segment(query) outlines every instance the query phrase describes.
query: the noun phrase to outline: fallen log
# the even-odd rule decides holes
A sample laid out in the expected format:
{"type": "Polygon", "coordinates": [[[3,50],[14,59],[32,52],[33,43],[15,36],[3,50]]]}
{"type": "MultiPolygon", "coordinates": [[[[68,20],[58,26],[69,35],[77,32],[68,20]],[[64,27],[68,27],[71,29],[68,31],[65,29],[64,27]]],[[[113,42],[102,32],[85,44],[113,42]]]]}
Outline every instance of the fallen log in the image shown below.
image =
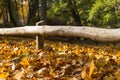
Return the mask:
{"type": "Polygon", "coordinates": [[[120,41],[120,28],[116,29],[105,29],[101,28],[89,27],[84,26],[80,27],[72,26],[49,26],[46,25],[42,26],[27,26],[23,27],[7,28],[1,28],[0,31],[0,35],[40,35],[55,36],[65,36],[76,37],[80,37],[87,38],[97,41],[107,42],[111,42],[120,41]]]}

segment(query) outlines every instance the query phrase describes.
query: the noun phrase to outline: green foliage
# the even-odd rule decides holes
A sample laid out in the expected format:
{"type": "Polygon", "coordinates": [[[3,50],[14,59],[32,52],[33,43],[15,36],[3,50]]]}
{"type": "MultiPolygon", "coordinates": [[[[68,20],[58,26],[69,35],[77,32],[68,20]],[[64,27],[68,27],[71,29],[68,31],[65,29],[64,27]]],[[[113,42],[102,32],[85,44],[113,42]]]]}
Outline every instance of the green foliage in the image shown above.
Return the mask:
{"type": "Polygon", "coordinates": [[[66,5],[65,3],[61,2],[57,3],[57,2],[52,3],[54,4],[49,5],[50,9],[49,7],[48,13],[47,11],[49,17],[53,17],[58,16],[62,14],[62,9],[65,9],[66,5]]]}
{"type": "Polygon", "coordinates": [[[102,5],[102,1],[100,0],[96,0],[95,4],[93,4],[93,6],[90,11],[89,14],[89,18],[87,19],[92,20],[93,17],[94,19],[97,12],[101,7],[102,5]]]}
{"type": "Polygon", "coordinates": [[[113,1],[109,0],[96,0],[95,3],[94,3],[89,11],[89,18],[88,19],[91,23],[92,24],[95,26],[101,27],[112,28],[120,27],[120,25],[115,25],[118,24],[119,24],[119,20],[120,20],[118,13],[119,15],[119,13],[116,8],[118,3],[120,2],[120,0],[111,0],[113,1]]]}
{"type": "Polygon", "coordinates": [[[56,0],[58,1],[54,1],[54,3],[48,5],[48,9],[47,14],[49,24],[51,22],[52,23],[54,23],[57,24],[55,23],[60,24],[67,24],[69,21],[70,17],[70,13],[67,7],[67,4],[62,1],[56,0]],[[59,22],[60,23],[57,22],[58,20],[59,22]]]}
{"type": "MultiPolygon", "coordinates": [[[[77,1],[77,0],[76,1],[77,10],[79,11],[80,19],[82,23],[82,25],[91,26],[101,27],[110,28],[116,28],[120,27],[120,14],[119,16],[120,12],[120,9],[118,9],[118,6],[120,2],[120,0],[111,0],[113,1],[109,0],[81,0],[77,1]]],[[[48,18],[54,19],[52,18],[56,19],[56,17],[66,21],[68,21],[65,23],[69,24],[74,23],[74,19],[73,19],[71,14],[68,8],[67,3],[64,3],[64,1],[56,0],[58,1],[53,1],[52,5],[48,8],[48,18]]]]}
{"type": "Polygon", "coordinates": [[[93,0],[80,0],[80,2],[77,2],[77,7],[79,12],[80,18],[81,16],[82,25],[89,25],[90,27],[91,23],[87,20],[89,16],[89,10],[91,9],[92,5],[95,1],[93,0]]]}

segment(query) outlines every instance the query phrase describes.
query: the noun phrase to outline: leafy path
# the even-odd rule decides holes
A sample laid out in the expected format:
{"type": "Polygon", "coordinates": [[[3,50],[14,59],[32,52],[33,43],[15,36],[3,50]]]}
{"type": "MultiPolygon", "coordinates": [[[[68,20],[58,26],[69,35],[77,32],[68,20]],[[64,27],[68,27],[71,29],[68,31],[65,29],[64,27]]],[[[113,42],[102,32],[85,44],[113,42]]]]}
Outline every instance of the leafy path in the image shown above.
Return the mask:
{"type": "Polygon", "coordinates": [[[55,42],[45,41],[45,47],[44,51],[42,50],[36,51],[35,48],[35,40],[22,39],[14,38],[7,38],[1,37],[0,40],[0,79],[7,80],[120,80],[120,45],[118,44],[115,45],[111,44],[98,44],[100,45],[85,43],[87,44],[73,44],[61,42],[55,42]]]}

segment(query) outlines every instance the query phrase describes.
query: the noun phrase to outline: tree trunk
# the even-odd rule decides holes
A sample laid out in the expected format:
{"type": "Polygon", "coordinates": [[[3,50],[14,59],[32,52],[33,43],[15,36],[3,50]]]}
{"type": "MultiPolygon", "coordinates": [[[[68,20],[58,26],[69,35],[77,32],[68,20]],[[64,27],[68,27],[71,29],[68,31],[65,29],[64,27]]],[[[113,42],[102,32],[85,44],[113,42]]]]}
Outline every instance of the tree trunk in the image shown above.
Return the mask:
{"type": "MultiPolygon", "coordinates": [[[[20,23],[23,25],[27,24],[26,23],[24,12],[24,5],[23,4],[21,5],[22,11],[22,18],[23,22],[20,23]]],[[[21,3],[23,3],[23,0],[21,0],[21,3]]]]}
{"type": "Polygon", "coordinates": [[[6,8],[2,8],[0,14],[0,18],[1,18],[5,9],[6,8]]]}
{"type": "Polygon", "coordinates": [[[66,0],[64,1],[68,3],[68,6],[71,12],[74,19],[76,23],[76,25],[82,26],[80,18],[79,13],[77,10],[76,2],[73,0],[66,0]]]}
{"type": "Polygon", "coordinates": [[[43,21],[44,21],[44,25],[47,24],[47,17],[46,19],[47,15],[47,0],[41,0],[40,15],[40,20],[43,21]]]}
{"type": "Polygon", "coordinates": [[[120,41],[120,28],[116,29],[104,29],[100,28],[88,27],[84,27],[80,26],[82,27],[70,26],[36,26],[38,27],[34,26],[26,26],[26,27],[10,28],[4,28],[0,29],[0,35],[40,35],[55,36],[64,36],[79,37],[88,38],[96,41],[109,42],[111,42],[120,41]]]}
{"type": "Polygon", "coordinates": [[[29,3],[29,11],[28,15],[27,24],[30,24],[32,18],[36,16],[35,15],[37,11],[39,4],[39,0],[31,0],[29,3]]]}
{"type": "Polygon", "coordinates": [[[13,0],[15,1],[13,2],[14,4],[14,8],[16,8],[12,11],[14,11],[14,15],[16,16],[14,16],[16,19],[17,25],[20,26],[21,26],[20,22],[19,19],[20,21],[19,14],[18,10],[19,12],[19,10],[17,2],[17,0],[13,0]]]}
{"type": "Polygon", "coordinates": [[[12,7],[13,9],[12,2],[11,0],[5,0],[5,2],[7,5],[8,10],[10,17],[11,22],[15,25],[13,26],[17,26],[17,22],[14,17],[12,7]]]}

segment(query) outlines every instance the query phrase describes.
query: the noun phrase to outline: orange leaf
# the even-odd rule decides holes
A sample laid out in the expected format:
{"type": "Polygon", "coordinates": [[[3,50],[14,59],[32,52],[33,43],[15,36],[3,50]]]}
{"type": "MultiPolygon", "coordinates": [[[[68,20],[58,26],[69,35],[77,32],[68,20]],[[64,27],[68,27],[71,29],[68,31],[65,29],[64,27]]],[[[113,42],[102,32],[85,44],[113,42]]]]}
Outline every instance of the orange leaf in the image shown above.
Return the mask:
{"type": "Polygon", "coordinates": [[[90,69],[89,74],[89,78],[91,78],[91,76],[95,68],[95,65],[93,59],[90,64],[90,69]]]}

